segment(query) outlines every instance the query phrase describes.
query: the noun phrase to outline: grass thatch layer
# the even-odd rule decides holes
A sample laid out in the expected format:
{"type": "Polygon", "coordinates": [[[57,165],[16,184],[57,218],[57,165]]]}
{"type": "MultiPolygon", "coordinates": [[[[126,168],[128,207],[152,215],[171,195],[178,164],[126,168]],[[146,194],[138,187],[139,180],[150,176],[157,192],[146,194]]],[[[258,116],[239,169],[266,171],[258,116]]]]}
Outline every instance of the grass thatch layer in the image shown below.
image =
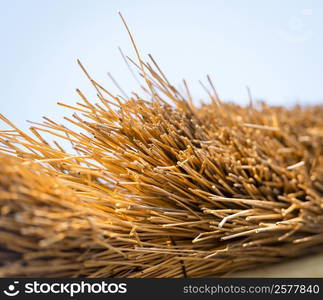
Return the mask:
{"type": "Polygon", "coordinates": [[[98,94],[99,104],[91,104],[79,90],[82,102],[72,109],[78,112],[69,121],[83,130],[79,133],[46,118],[43,124],[35,124],[31,129],[33,135],[28,135],[16,128],[6,118],[0,117],[14,129],[1,132],[0,179],[0,237],[1,259],[0,276],[51,276],[134,277],[205,277],[227,275],[234,271],[265,263],[270,263],[323,250],[323,107],[288,109],[263,105],[257,109],[252,105],[245,107],[221,102],[215,91],[209,92],[211,104],[198,107],[193,104],[189,91],[183,96],[171,85],[156,65],[155,69],[140,60],[141,72],[147,83],[147,101],[134,94],[127,99],[113,95],[90,78],[98,94]],[[41,137],[40,132],[49,132],[54,136],[71,141],[77,154],[67,154],[57,142],[51,145],[41,137]]]}

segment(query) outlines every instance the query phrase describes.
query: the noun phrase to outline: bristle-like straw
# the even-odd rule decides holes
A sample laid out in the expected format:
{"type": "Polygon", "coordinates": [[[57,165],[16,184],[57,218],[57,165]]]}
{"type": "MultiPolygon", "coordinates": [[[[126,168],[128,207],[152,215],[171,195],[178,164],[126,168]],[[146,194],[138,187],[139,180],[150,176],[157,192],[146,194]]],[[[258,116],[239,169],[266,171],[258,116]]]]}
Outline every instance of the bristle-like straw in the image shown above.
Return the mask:
{"type": "Polygon", "coordinates": [[[207,89],[211,105],[194,106],[186,81],[184,83],[187,96],[181,95],[169,82],[152,57],[153,66],[142,62],[136,47],[139,63],[139,69],[147,84],[148,99],[133,97],[125,100],[113,95],[91,77],[79,61],[81,67],[97,91],[99,103],[93,104],[78,90],[82,102],[74,106],[63,104],[67,108],[79,113],[65,119],[80,128],[80,133],[47,118],[40,124],[33,124],[30,136],[21,131],[2,115],[1,120],[14,129],[0,131],[0,257],[7,257],[0,262],[0,276],[64,277],[197,277],[224,276],[235,271],[323,250],[323,110],[321,106],[291,109],[252,104],[247,107],[221,102],[209,77],[212,93],[207,89]],[[53,146],[41,137],[42,132],[72,143],[75,152],[69,154],[55,141],[53,146]]]}

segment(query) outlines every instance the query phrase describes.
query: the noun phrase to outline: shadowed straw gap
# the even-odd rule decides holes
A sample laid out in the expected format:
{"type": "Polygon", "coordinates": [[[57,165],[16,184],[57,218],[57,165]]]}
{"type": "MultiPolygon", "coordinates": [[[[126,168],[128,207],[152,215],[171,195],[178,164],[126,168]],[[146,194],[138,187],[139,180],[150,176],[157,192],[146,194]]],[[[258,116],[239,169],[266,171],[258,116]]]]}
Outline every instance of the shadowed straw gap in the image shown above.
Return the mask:
{"type": "Polygon", "coordinates": [[[147,84],[143,89],[146,96],[140,97],[135,93],[128,99],[112,94],[90,76],[79,61],[81,67],[97,91],[98,103],[93,103],[77,90],[82,101],[75,106],[60,104],[74,111],[73,118],[64,118],[81,130],[73,130],[45,117],[43,123],[33,123],[30,134],[21,131],[1,114],[1,120],[12,128],[0,131],[0,257],[0,276],[55,277],[192,277],[229,276],[235,271],[316,252],[323,250],[323,110],[321,106],[302,108],[270,107],[263,103],[244,107],[230,103],[221,102],[209,78],[210,91],[206,88],[211,104],[194,105],[185,81],[186,94],[181,94],[167,79],[151,56],[148,64],[142,61],[138,50],[135,46],[139,65],[131,60],[147,84]],[[42,132],[72,143],[75,153],[66,153],[58,142],[49,143],[41,136],[42,132]]]}

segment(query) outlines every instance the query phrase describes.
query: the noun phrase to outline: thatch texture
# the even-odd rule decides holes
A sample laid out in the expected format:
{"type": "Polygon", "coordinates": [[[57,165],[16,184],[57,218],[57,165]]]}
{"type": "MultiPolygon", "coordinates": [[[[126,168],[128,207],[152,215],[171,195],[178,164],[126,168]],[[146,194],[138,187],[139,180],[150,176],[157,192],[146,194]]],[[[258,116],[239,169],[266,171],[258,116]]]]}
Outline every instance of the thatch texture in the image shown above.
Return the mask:
{"type": "Polygon", "coordinates": [[[228,275],[234,271],[316,252],[323,251],[323,110],[321,106],[306,108],[297,107],[292,109],[262,105],[242,107],[220,101],[210,81],[210,104],[194,105],[188,90],[182,95],[171,85],[155,64],[155,71],[151,66],[140,61],[140,70],[147,84],[145,99],[134,94],[128,99],[112,95],[89,76],[98,94],[99,104],[92,103],[78,90],[82,102],[70,109],[77,111],[69,121],[80,128],[81,133],[46,118],[43,124],[35,124],[31,129],[33,136],[16,129],[5,117],[0,118],[14,129],[1,131],[0,180],[0,246],[2,255],[0,276],[51,276],[134,277],[204,277],[228,275]],[[62,139],[71,141],[76,152],[68,155],[57,143],[50,144],[39,135],[44,131],[62,139]]]}

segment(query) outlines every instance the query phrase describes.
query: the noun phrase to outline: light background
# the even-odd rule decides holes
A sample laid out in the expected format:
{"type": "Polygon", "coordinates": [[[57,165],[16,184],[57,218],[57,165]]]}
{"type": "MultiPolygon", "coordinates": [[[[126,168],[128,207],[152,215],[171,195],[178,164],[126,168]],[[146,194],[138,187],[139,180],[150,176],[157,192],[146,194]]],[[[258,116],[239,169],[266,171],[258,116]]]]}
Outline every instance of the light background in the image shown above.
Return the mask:
{"type": "Polygon", "coordinates": [[[66,111],[56,105],[57,100],[71,104],[79,100],[74,88],[79,88],[93,100],[95,93],[75,62],[79,57],[95,79],[111,90],[116,90],[106,74],[110,71],[125,90],[139,90],[118,51],[119,45],[128,56],[135,57],[127,35],[117,12],[121,10],[131,29],[143,56],[151,53],[174,84],[178,87],[183,77],[188,81],[197,102],[206,95],[197,82],[210,74],[222,99],[245,104],[248,98],[245,86],[250,86],[253,97],[274,104],[282,105],[323,103],[323,1],[297,1],[291,0],[277,1],[225,0],[211,1],[192,1],[164,0],[152,1],[48,0],[8,1],[0,0],[0,34],[1,38],[0,57],[0,112],[22,128],[27,127],[25,119],[39,121],[44,114],[58,120],[66,111]]]}

